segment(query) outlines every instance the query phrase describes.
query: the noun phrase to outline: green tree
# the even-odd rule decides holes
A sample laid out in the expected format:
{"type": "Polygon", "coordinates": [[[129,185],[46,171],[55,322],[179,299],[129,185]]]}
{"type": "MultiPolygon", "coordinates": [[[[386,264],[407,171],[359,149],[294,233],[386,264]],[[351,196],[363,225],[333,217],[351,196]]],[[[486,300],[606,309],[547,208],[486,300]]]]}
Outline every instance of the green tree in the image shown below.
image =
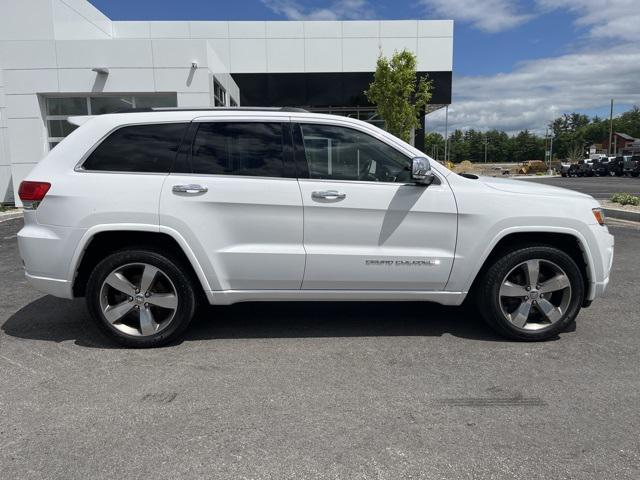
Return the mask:
{"type": "Polygon", "coordinates": [[[583,149],[587,141],[584,136],[585,130],[590,125],[590,118],[586,115],[574,112],[569,114],[564,114],[560,117],[556,118],[549,126],[551,128],[554,138],[554,153],[559,157],[564,158],[568,157],[570,152],[574,152],[583,149]]]}
{"type": "Polygon", "coordinates": [[[636,106],[614,119],[614,130],[618,132],[625,133],[636,138],[640,138],[640,107],[636,106]]]}
{"type": "Polygon", "coordinates": [[[529,160],[542,160],[544,157],[544,140],[527,130],[519,132],[515,137],[512,137],[513,145],[513,159],[518,162],[523,162],[529,160]]]}
{"type": "Polygon", "coordinates": [[[444,139],[442,135],[436,132],[432,132],[425,134],[425,152],[430,155],[431,155],[436,159],[444,159],[444,139]]]}
{"type": "Polygon", "coordinates": [[[390,60],[381,55],[378,59],[373,81],[365,92],[369,101],[376,106],[378,114],[385,121],[387,130],[391,133],[404,140],[409,141],[412,133],[420,124],[419,117],[425,109],[432,96],[432,82],[425,78],[418,78],[416,72],[416,55],[406,50],[399,52],[395,51],[390,60]]]}
{"type": "Polygon", "coordinates": [[[463,130],[457,129],[449,136],[449,147],[448,155],[450,160],[455,163],[459,163],[465,160],[469,160],[469,144],[465,142],[463,130]]]}

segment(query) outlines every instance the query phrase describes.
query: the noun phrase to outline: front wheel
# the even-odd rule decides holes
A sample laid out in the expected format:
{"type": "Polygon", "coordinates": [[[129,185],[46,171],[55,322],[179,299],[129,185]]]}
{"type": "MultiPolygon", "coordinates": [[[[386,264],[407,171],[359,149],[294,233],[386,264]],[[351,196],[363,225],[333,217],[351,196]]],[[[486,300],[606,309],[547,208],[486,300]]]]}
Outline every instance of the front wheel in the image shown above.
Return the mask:
{"type": "Polygon", "coordinates": [[[95,267],[88,280],[86,300],[92,318],[105,333],[122,345],[133,347],[155,347],[167,344],[180,336],[191,322],[196,306],[196,300],[193,284],[189,276],[184,273],[185,269],[179,262],[154,250],[136,249],[118,251],[108,256],[95,267]]]}
{"type": "Polygon", "coordinates": [[[524,247],[513,250],[497,259],[486,271],[481,281],[477,295],[478,306],[483,317],[497,332],[515,340],[532,341],[546,340],[554,337],[565,329],[576,317],[582,304],[584,295],[584,286],[581,272],[571,257],[557,248],[542,245],[524,247]]]}

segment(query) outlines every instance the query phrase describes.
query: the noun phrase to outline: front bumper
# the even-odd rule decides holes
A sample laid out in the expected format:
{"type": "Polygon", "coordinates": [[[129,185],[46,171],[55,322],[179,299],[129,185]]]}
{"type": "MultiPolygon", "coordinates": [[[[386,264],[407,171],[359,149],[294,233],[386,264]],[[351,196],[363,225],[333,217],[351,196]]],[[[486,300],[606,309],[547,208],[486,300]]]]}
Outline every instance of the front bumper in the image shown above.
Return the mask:
{"type": "Polygon", "coordinates": [[[586,300],[591,301],[605,293],[610,281],[610,274],[613,264],[615,240],[613,235],[608,232],[608,228],[598,225],[594,225],[591,227],[596,243],[592,249],[594,269],[594,278],[591,278],[589,293],[586,300]]]}

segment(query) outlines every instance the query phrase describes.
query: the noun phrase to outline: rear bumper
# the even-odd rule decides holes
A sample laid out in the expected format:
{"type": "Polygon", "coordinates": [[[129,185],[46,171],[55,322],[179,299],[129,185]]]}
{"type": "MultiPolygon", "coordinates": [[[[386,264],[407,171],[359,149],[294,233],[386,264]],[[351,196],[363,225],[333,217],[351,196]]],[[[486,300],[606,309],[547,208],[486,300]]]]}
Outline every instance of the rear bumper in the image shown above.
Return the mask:
{"type": "Polygon", "coordinates": [[[25,272],[25,276],[29,284],[35,289],[41,292],[58,297],[71,299],[73,298],[71,282],[64,280],[46,277],[31,275],[25,272]]]}
{"type": "Polygon", "coordinates": [[[72,298],[72,290],[71,285],[73,277],[71,266],[73,255],[82,236],[86,230],[59,226],[37,224],[34,211],[25,211],[25,225],[17,235],[19,251],[24,264],[26,277],[31,286],[45,293],[64,298],[72,298]]]}

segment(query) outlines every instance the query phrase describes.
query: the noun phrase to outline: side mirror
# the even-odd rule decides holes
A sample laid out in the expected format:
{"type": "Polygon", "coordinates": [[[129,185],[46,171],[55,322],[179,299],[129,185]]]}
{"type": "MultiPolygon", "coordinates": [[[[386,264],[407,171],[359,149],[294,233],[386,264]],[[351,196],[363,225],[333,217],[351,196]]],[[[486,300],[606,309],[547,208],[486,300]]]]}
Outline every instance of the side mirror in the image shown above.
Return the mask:
{"type": "Polygon", "coordinates": [[[432,171],[429,159],[425,157],[416,157],[412,159],[412,170],[411,177],[413,181],[417,184],[424,185],[426,186],[431,184],[435,177],[432,171]]]}

